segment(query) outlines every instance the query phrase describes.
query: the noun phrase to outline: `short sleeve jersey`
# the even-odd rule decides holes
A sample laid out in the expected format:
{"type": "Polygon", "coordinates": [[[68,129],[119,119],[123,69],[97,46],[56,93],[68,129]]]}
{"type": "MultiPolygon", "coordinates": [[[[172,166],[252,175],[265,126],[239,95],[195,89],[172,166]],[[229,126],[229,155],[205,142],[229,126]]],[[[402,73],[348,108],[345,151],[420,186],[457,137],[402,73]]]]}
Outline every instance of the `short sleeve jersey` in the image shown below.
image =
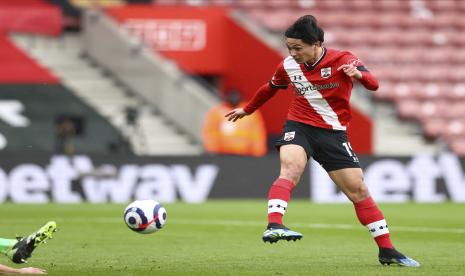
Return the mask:
{"type": "Polygon", "coordinates": [[[288,113],[287,119],[318,127],[339,130],[346,130],[351,117],[350,106],[349,101],[353,85],[351,78],[342,71],[336,71],[342,64],[354,64],[361,71],[366,70],[364,64],[355,56],[349,52],[323,48],[323,54],[313,65],[303,64],[299,64],[290,56],[286,57],[279,65],[270,83],[272,87],[285,89],[291,84],[294,90],[294,97],[288,113]]]}

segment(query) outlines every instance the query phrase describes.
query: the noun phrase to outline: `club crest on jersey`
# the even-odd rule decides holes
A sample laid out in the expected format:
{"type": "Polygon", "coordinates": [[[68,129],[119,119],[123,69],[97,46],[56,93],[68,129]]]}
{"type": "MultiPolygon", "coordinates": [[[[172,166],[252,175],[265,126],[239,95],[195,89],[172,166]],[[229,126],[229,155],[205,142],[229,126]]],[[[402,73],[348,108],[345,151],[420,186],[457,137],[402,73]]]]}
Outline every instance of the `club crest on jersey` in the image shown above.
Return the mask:
{"type": "Polygon", "coordinates": [[[290,141],[294,139],[295,137],[295,131],[291,131],[293,132],[286,132],[284,135],[284,141],[290,141]]]}
{"type": "Polygon", "coordinates": [[[331,75],[331,67],[327,67],[325,68],[321,68],[320,73],[321,71],[321,77],[324,78],[329,78],[331,75]]]}

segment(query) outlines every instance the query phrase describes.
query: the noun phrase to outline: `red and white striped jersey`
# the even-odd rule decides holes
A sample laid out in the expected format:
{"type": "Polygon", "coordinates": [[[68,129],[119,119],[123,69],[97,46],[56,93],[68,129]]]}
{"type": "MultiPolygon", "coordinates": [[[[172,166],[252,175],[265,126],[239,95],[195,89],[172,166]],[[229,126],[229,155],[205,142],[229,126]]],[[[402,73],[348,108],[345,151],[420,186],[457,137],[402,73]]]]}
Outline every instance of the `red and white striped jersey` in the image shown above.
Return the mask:
{"type": "MultiPolygon", "coordinates": [[[[308,124],[317,127],[340,130],[346,130],[348,124],[351,117],[350,106],[349,101],[353,85],[352,79],[342,71],[336,71],[343,64],[354,64],[362,73],[362,78],[360,81],[367,89],[376,90],[378,85],[377,81],[366,69],[363,63],[355,56],[349,52],[323,48],[323,53],[319,60],[312,65],[304,64],[299,64],[290,56],[286,57],[278,66],[276,71],[269,85],[272,89],[285,88],[289,85],[293,86],[295,96],[294,97],[288,113],[287,119],[308,124]]],[[[253,103],[248,110],[254,110],[253,103]]]]}

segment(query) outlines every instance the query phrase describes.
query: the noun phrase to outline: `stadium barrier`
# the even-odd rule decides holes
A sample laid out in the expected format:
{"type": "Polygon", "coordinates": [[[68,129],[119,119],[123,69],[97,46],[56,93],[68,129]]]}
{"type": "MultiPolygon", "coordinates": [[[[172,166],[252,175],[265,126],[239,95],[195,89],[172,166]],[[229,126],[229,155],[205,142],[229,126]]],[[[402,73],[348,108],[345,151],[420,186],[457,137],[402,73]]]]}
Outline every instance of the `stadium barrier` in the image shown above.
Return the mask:
{"type": "Polygon", "coordinates": [[[107,154],[111,152],[122,154],[130,154],[131,150],[119,132],[107,120],[61,84],[0,84],[0,156],[9,158],[20,152],[31,154],[62,152],[61,139],[58,134],[59,125],[62,120],[67,119],[72,120],[75,128],[73,132],[72,144],[77,152],[91,154],[107,154]]]}
{"type": "MultiPolygon", "coordinates": [[[[277,157],[272,155],[261,158],[250,158],[230,156],[204,157],[157,157],[93,156],[79,155],[75,157],[39,155],[14,155],[0,161],[0,202],[10,201],[16,203],[78,203],[86,201],[93,203],[126,203],[133,199],[154,199],[168,203],[180,200],[189,203],[200,203],[209,199],[230,198],[266,198],[269,186],[277,176],[279,164],[277,157]]],[[[365,179],[374,198],[381,202],[443,202],[447,201],[465,202],[465,181],[464,176],[465,160],[448,153],[437,155],[420,155],[412,157],[360,157],[361,163],[365,170],[365,179]]],[[[342,193],[336,189],[320,166],[312,162],[295,191],[292,197],[308,199],[320,203],[348,202],[342,193]]]]}

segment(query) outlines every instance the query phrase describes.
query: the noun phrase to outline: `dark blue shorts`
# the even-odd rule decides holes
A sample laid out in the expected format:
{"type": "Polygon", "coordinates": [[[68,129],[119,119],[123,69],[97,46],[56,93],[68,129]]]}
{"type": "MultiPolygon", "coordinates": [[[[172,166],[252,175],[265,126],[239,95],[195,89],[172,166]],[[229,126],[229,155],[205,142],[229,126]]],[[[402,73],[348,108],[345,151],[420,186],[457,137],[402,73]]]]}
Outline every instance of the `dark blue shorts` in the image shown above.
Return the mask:
{"type": "Polygon", "coordinates": [[[305,150],[307,155],[307,160],[311,157],[319,163],[327,172],[345,168],[360,168],[359,162],[357,156],[353,151],[347,137],[346,131],[321,128],[298,122],[288,120],[285,124],[281,138],[275,144],[278,150],[282,145],[293,144],[302,146],[305,150]]]}

